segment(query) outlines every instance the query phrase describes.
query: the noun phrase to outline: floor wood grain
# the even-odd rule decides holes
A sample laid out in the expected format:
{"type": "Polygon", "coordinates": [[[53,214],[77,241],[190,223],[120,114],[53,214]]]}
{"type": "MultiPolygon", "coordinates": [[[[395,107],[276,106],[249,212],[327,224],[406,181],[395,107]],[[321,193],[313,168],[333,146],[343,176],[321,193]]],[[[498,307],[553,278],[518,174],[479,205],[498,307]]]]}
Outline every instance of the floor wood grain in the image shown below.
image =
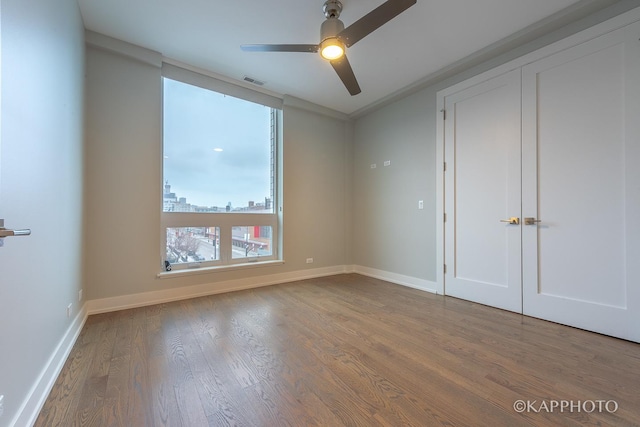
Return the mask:
{"type": "Polygon", "coordinates": [[[448,297],[434,295],[354,274],[309,280],[134,309],[90,316],[37,420],[36,426],[477,426],[640,426],[640,345],[448,297]],[[513,407],[519,399],[530,407],[520,414],[513,407]],[[561,409],[562,401],[574,406],[561,409]]]}

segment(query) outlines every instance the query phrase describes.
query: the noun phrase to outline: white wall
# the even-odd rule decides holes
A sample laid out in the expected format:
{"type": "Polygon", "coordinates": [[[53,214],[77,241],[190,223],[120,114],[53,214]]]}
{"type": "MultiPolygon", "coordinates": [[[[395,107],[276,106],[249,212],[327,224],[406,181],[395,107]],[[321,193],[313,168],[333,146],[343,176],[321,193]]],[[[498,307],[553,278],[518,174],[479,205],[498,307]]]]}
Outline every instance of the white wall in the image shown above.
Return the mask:
{"type": "Polygon", "coordinates": [[[0,426],[24,425],[38,408],[40,393],[48,389],[42,380],[45,370],[55,376],[55,357],[78,312],[78,292],[81,288],[82,242],[82,196],[84,34],[80,14],[75,0],[1,0],[1,112],[0,217],[7,221],[7,226],[18,228],[32,228],[32,236],[7,238],[4,247],[0,248],[0,395],[4,395],[4,413],[0,418],[0,426]],[[73,302],[71,319],[66,316],[66,306],[73,302]]]}
{"type": "Polygon", "coordinates": [[[156,274],[161,271],[160,220],[162,186],[161,165],[161,73],[153,53],[128,45],[125,50],[132,54],[125,56],[97,47],[89,47],[87,51],[86,156],[86,281],[89,300],[112,300],[101,305],[103,310],[113,303],[125,306],[134,299],[126,297],[132,294],[163,292],[176,296],[187,295],[196,287],[204,293],[231,281],[241,287],[242,280],[260,284],[260,277],[299,272],[303,277],[305,272],[332,271],[348,263],[347,225],[350,215],[348,155],[351,125],[346,121],[288,106],[284,108],[284,257],[286,262],[281,265],[159,279],[156,274]],[[306,264],[305,259],[314,257],[314,264],[306,264]],[[134,56],[144,57],[146,62],[135,60],[134,56]]]}

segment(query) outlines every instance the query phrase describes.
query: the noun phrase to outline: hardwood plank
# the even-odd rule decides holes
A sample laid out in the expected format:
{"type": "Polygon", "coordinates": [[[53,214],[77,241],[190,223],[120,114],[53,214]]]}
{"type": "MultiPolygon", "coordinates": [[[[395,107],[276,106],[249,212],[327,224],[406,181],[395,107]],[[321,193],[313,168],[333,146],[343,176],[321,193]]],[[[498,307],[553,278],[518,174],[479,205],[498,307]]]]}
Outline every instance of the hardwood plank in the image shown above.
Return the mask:
{"type": "Polygon", "coordinates": [[[74,418],[72,425],[77,426],[94,426],[98,427],[103,425],[103,413],[104,401],[107,384],[107,375],[99,377],[92,377],[88,376],[83,388],[78,406],[75,411],[74,418]]]}
{"type": "Polygon", "coordinates": [[[50,394],[54,396],[50,406],[41,411],[40,415],[34,425],[39,426],[62,425],[71,425],[76,413],[77,408],[82,396],[82,391],[85,385],[87,371],[95,349],[92,345],[83,343],[80,346],[74,347],[67,361],[50,394]]]}
{"type": "Polygon", "coordinates": [[[122,311],[108,314],[112,316],[113,324],[112,329],[116,331],[112,346],[112,355],[109,365],[103,410],[103,422],[105,426],[128,426],[129,388],[131,349],[132,325],[130,314],[128,311],[122,311]]]}
{"type": "Polygon", "coordinates": [[[35,425],[158,426],[266,426],[347,426],[502,425],[627,426],[640,425],[640,345],[452,298],[434,295],[353,274],[346,274],[105,314],[90,316],[35,425]],[[602,399],[617,402],[618,411],[545,411],[516,413],[513,402],[594,401],[602,399]]]}
{"type": "Polygon", "coordinates": [[[149,378],[154,379],[149,384],[149,403],[152,414],[149,425],[160,426],[179,426],[183,425],[175,388],[178,377],[175,372],[174,354],[175,350],[175,341],[179,333],[175,324],[172,312],[172,304],[163,304],[157,319],[159,328],[149,337],[148,347],[153,349],[149,354],[147,369],[149,378]]]}
{"type": "Polygon", "coordinates": [[[150,425],[152,418],[152,413],[149,403],[151,399],[149,391],[150,387],[148,364],[149,356],[148,346],[146,341],[148,335],[146,310],[142,308],[132,310],[131,329],[131,335],[129,359],[129,364],[128,401],[127,419],[130,424],[142,426],[150,425]]]}
{"type": "MultiPolygon", "coordinates": [[[[408,413],[414,413],[414,419],[422,418],[428,423],[434,423],[451,422],[455,425],[469,425],[480,421],[476,414],[469,416],[463,414],[457,414],[455,406],[450,403],[457,400],[463,401],[468,405],[474,400],[478,400],[475,396],[463,394],[459,388],[450,393],[450,380],[442,381],[440,372],[427,369],[421,370],[418,376],[424,382],[434,386],[435,393],[431,393],[421,383],[415,384],[410,384],[410,378],[416,378],[415,371],[421,369],[421,362],[424,358],[419,351],[417,357],[411,361],[414,365],[414,372],[409,372],[403,384],[404,388],[425,395],[430,407],[421,407],[416,400],[412,401],[405,397],[404,390],[394,385],[395,395],[378,396],[378,406],[384,408],[383,402],[394,402],[393,407],[385,408],[387,412],[400,419],[389,420],[392,425],[401,425],[407,422],[401,418],[408,413]],[[443,418],[440,413],[431,411],[431,407],[440,407],[447,415],[443,418]]],[[[322,317],[315,319],[312,323],[326,329],[321,335],[336,338],[343,336],[344,341],[340,342],[340,346],[335,348],[328,346],[320,349],[320,354],[326,354],[324,363],[330,365],[337,361],[337,366],[355,366],[360,359],[368,359],[376,343],[366,344],[360,352],[349,343],[356,342],[355,338],[357,328],[347,326],[350,320],[346,314],[338,312],[339,322],[335,322],[328,318],[322,317]],[[353,355],[344,354],[346,349],[353,351],[353,355]]],[[[362,383],[362,379],[373,374],[366,366],[361,368],[369,371],[366,375],[361,373],[353,378],[360,383],[360,388],[366,390],[362,383]]],[[[307,298],[302,298],[303,303],[317,305],[317,301],[307,298]]],[[[379,331],[384,328],[384,324],[378,324],[371,329],[379,331]]],[[[308,311],[320,316],[324,311],[316,309],[308,311]]],[[[384,379],[380,387],[389,387],[388,380],[384,379]]],[[[331,316],[335,315],[338,307],[333,307],[331,316]]],[[[366,400],[374,399],[371,391],[366,400]]],[[[390,370],[398,371],[395,364],[390,370]]],[[[382,378],[370,379],[374,383],[382,378]]],[[[395,336],[400,331],[392,331],[395,336]]],[[[371,364],[372,360],[367,360],[367,364],[371,364]]],[[[341,376],[346,375],[342,371],[341,376]]]]}
{"type": "MultiPolygon", "coordinates": [[[[331,425],[350,424],[351,416],[341,409],[342,403],[334,400],[327,390],[334,390],[338,379],[334,372],[322,368],[317,357],[300,359],[299,354],[295,352],[287,351],[292,342],[303,343],[308,348],[311,342],[307,337],[288,335],[286,339],[281,339],[279,334],[272,334],[269,325],[268,318],[274,316],[274,321],[277,313],[267,313],[263,310],[257,311],[249,309],[237,312],[236,322],[240,322],[246,330],[243,335],[252,337],[251,344],[256,347],[256,352],[262,360],[253,360],[259,366],[268,366],[268,375],[264,375],[261,380],[264,387],[270,386],[279,391],[290,404],[295,408],[303,407],[308,415],[302,415],[304,425],[331,425]],[[323,403],[330,398],[331,405],[323,403]],[[290,396],[295,396],[295,402],[291,400],[290,396]],[[309,377],[313,377],[313,381],[309,381],[309,377]],[[338,422],[341,418],[344,422],[338,422]]],[[[355,405],[350,407],[349,411],[354,411],[355,405]]],[[[272,422],[284,422],[275,418],[272,422]]],[[[370,412],[362,414],[368,416],[370,412]]]]}

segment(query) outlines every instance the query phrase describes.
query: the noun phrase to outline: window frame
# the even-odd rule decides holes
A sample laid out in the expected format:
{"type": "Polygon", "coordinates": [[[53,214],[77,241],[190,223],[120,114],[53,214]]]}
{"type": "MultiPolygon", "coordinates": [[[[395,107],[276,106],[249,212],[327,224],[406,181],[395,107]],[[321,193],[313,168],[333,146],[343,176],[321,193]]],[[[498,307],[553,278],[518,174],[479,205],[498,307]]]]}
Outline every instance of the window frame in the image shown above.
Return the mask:
{"type": "MultiPolygon", "coordinates": [[[[161,223],[161,245],[160,249],[161,269],[160,277],[178,273],[216,271],[251,266],[267,265],[282,261],[282,153],[282,100],[275,97],[170,64],[163,63],[162,72],[162,87],[166,78],[251,102],[270,107],[274,126],[272,132],[272,175],[269,179],[273,180],[272,213],[254,213],[245,211],[200,213],[190,212],[164,212],[164,198],[160,205],[161,223]],[[165,269],[167,234],[167,228],[180,228],[183,227],[219,227],[219,260],[206,260],[188,263],[171,264],[171,272],[165,269]],[[233,258],[232,247],[232,228],[239,226],[271,226],[271,255],[233,258]]],[[[164,135],[161,139],[161,175],[164,168],[164,135]]],[[[164,128],[164,88],[162,94],[162,128],[164,128]]],[[[160,181],[160,192],[164,193],[164,175],[160,181]]]]}

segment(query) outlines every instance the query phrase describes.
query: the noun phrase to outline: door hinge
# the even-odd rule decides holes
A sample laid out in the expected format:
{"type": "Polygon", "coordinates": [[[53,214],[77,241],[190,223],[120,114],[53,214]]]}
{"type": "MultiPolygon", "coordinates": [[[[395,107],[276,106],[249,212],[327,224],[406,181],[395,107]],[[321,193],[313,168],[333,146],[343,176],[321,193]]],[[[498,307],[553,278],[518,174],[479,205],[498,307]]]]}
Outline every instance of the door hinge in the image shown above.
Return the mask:
{"type": "Polygon", "coordinates": [[[443,222],[446,222],[447,220],[447,214],[445,213],[443,213],[443,222]]]}
{"type": "Polygon", "coordinates": [[[443,171],[446,172],[447,168],[447,163],[445,162],[443,162],[443,171]]]}
{"type": "Polygon", "coordinates": [[[443,264],[443,271],[445,275],[447,272],[447,268],[446,264],[443,264]]]}
{"type": "Polygon", "coordinates": [[[442,108],[444,109],[441,109],[441,111],[443,114],[443,120],[446,120],[446,109],[442,108]]]}

